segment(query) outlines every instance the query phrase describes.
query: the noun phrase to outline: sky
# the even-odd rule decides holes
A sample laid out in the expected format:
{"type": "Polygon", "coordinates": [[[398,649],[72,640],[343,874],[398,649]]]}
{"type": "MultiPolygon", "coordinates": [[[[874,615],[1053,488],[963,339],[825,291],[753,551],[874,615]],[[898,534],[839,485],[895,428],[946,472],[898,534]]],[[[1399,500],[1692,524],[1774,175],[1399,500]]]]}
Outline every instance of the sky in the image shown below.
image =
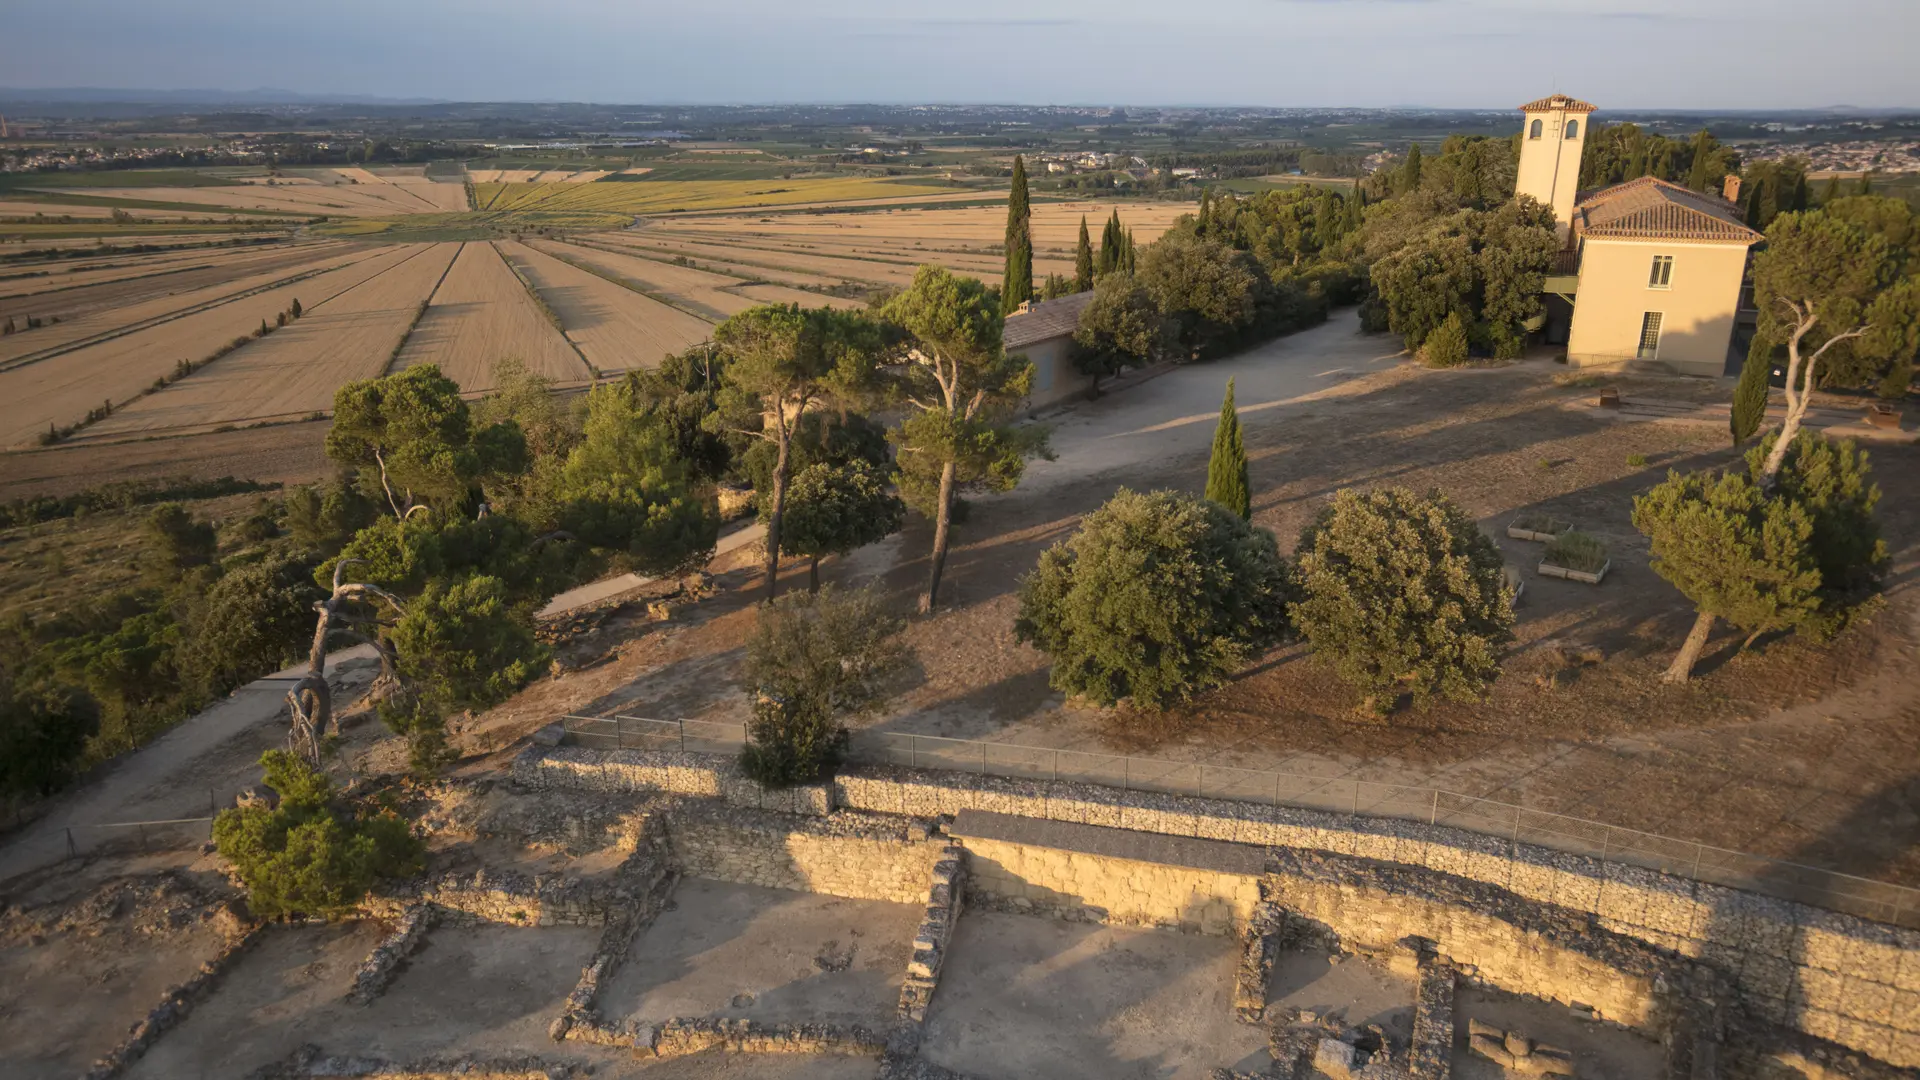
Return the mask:
{"type": "Polygon", "coordinates": [[[965,103],[1506,108],[1558,90],[1619,110],[1919,106],[1920,0],[1405,0],[979,0],[964,4],[893,0],[7,0],[0,7],[0,86],[255,89],[472,101],[586,101],[610,103],[965,103]]]}

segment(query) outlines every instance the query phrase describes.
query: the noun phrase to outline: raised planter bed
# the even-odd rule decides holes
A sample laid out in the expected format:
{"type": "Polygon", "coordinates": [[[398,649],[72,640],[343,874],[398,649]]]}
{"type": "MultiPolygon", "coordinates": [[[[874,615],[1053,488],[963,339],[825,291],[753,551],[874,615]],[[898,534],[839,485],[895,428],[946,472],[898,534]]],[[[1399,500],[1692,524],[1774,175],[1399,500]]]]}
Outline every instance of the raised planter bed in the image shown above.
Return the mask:
{"type": "Polygon", "coordinates": [[[1589,535],[1569,530],[1551,540],[1537,571],[1543,576],[1578,581],[1598,585],[1603,579],[1611,565],[1603,542],[1589,535]]]}
{"type": "Polygon", "coordinates": [[[1507,527],[1507,533],[1510,538],[1547,543],[1572,530],[1571,522],[1545,515],[1523,515],[1514,519],[1507,527]]]}
{"type": "Polygon", "coordinates": [[[1577,581],[1598,585],[1610,569],[1610,559],[1596,572],[1590,572],[1572,569],[1552,564],[1544,561],[1540,563],[1537,569],[1541,576],[1577,581]]]}

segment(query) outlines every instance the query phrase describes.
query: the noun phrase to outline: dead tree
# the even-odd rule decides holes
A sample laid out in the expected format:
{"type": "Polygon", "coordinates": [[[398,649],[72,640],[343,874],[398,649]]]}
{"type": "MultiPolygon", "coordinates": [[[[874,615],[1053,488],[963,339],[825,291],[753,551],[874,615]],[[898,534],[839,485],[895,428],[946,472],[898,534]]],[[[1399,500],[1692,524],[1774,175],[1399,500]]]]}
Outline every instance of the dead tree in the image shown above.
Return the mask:
{"type": "Polygon", "coordinates": [[[376,634],[364,634],[354,627],[378,627],[378,621],[355,615],[347,606],[357,602],[383,601],[403,617],[406,612],[396,597],[374,585],[343,581],[346,566],[364,560],[344,559],[335,565],[331,597],[313,604],[318,617],[309,657],[308,671],[287,693],[291,719],[289,749],[317,770],[321,765],[321,738],[335,729],[330,690],[326,678],[326,660],[329,639],[336,636],[374,646],[382,665],[380,682],[389,688],[397,683],[396,658],[390,645],[376,634]]]}
{"type": "Polygon", "coordinates": [[[1794,328],[1788,342],[1789,362],[1785,380],[1786,414],[1781,430],[1763,466],[1759,481],[1764,492],[1772,493],[1789,447],[1797,435],[1810,404],[1812,392],[1816,383],[1817,365],[1828,349],[1843,341],[1863,336],[1870,328],[1870,324],[1864,324],[1834,335],[1809,357],[1801,358],[1800,342],[1818,324],[1819,317],[1814,301],[1797,301],[1782,297],[1778,300],[1792,313],[1794,328]]]}

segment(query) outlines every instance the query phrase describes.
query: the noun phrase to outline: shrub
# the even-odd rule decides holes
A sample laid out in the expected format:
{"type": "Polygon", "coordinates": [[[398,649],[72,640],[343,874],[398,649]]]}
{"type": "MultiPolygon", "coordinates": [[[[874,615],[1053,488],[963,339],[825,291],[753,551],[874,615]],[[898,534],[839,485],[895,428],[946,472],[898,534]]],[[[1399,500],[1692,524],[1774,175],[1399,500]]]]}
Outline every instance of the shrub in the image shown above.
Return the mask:
{"type": "Polygon", "coordinates": [[[300,559],[277,556],[231,570],[207,590],[205,609],[184,649],[181,663],[197,685],[218,695],[299,660],[309,648],[316,623],[311,604],[321,596],[310,580],[308,565],[300,559]]]}
{"type": "Polygon", "coordinates": [[[69,781],[90,737],[99,729],[100,705],[83,691],[67,686],[51,685],[31,686],[18,684],[0,668],[0,796],[43,796],[57,791],[69,781]]]}
{"type": "Polygon", "coordinates": [[[1556,566],[1588,573],[1598,573],[1608,562],[1607,548],[1603,542],[1587,534],[1575,531],[1569,531],[1548,542],[1545,549],[1543,561],[1556,566]]]}
{"type": "Polygon", "coordinates": [[[1439,368],[1459,366],[1467,363],[1469,344],[1467,332],[1458,312],[1450,313],[1425,340],[1420,349],[1420,357],[1427,366],[1439,368]]]}
{"type": "Polygon", "coordinates": [[[1626,459],[1626,463],[1628,467],[1637,469],[1646,467],[1648,460],[1644,454],[1636,452],[1628,455],[1626,459]]]}
{"type": "Polygon", "coordinates": [[[257,806],[232,809],[218,814],[213,829],[216,848],[234,867],[248,891],[249,905],[256,916],[270,918],[301,914],[333,917],[348,913],[363,899],[377,878],[409,876],[422,868],[423,843],[411,834],[405,821],[392,811],[368,811],[347,805],[337,798],[330,779],[288,752],[275,750],[261,756],[266,782],[279,796],[279,805],[273,809],[257,806]]]}
{"type": "Polygon", "coordinates": [[[1074,537],[1049,549],[1021,584],[1015,636],[1048,654],[1052,661],[1051,686],[1107,707],[1124,700],[1141,709],[1160,709],[1223,683],[1255,651],[1284,635],[1290,578],[1272,535],[1213,502],[1170,491],[1141,494],[1124,489],[1086,519],[1074,537]]]}
{"type": "Polygon", "coordinates": [[[740,761],[748,776],[772,788],[814,783],[830,777],[843,757],[848,738],[842,720],[874,711],[885,701],[885,684],[905,663],[908,653],[896,640],[904,621],[886,610],[878,594],[870,589],[845,592],[828,587],[818,593],[790,594],[763,608],[746,648],[745,682],[754,699],[748,742],[740,761]]]}
{"type": "Polygon", "coordinates": [[[1385,714],[1397,693],[1408,692],[1418,704],[1438,695],[1461,700],[1480,696],[1497,675],[1501,650],[1512,638],[1513,616],[1499,550],[1458,506],[1437,493],[1422,496],[1400,487],[1363,492],[1344,488],[1303,533],[1296,556],[1302,598],[1291,608],[1294,623],[1315,652],[1330,659],[1343,679],[1368,694],[1368,706],[1385,714]]]}

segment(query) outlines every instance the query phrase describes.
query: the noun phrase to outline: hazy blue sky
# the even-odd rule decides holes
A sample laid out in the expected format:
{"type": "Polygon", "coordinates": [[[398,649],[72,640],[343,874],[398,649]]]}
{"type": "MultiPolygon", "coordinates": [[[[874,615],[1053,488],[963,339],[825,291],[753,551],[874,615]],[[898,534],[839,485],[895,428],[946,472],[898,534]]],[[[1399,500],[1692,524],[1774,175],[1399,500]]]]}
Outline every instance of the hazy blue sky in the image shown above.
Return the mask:
{"type": "Polygon", "coordinates": [[[1557,89],[1615,108],[1861,105],[1920,106],[1920,0],[1245,0],[988,0],[937,4],[919,0],[6,0],[0,7],[0,87],[256,88],[473,100],[576,100],[608,102],[996,102],[1041,103],[1510,106],[1557,89]]]}

